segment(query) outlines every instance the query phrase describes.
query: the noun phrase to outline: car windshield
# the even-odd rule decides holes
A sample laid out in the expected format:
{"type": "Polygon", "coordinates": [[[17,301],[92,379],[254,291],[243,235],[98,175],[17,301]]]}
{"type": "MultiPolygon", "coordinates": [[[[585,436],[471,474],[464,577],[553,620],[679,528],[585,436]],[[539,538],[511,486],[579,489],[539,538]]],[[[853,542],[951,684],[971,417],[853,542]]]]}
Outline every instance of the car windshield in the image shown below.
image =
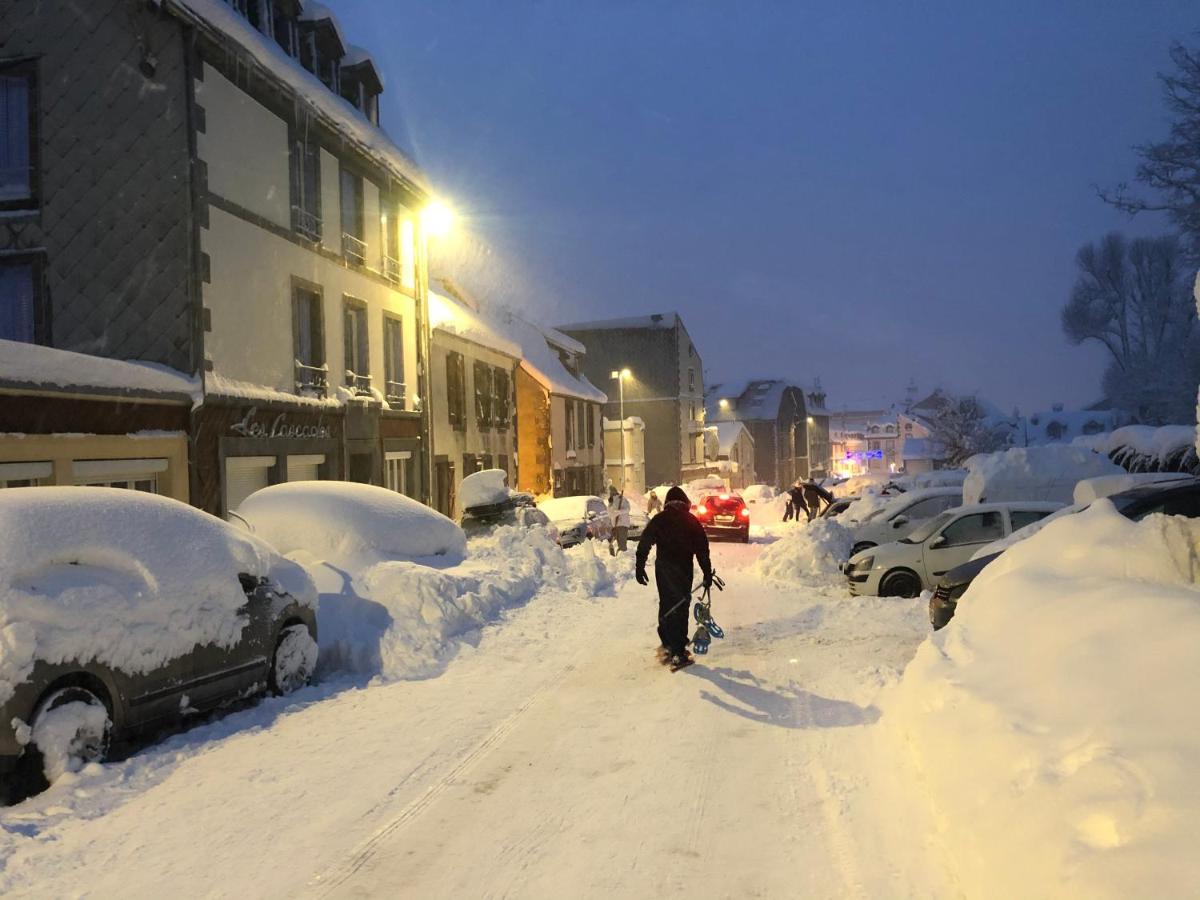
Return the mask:
{"type": "Polygon", "coordinates": [[[955,518],[956,513],[948,511],[940,514],[915,530],[907,536],[900,539],[900,543],[913,544],[922,543],[955,518]]]}

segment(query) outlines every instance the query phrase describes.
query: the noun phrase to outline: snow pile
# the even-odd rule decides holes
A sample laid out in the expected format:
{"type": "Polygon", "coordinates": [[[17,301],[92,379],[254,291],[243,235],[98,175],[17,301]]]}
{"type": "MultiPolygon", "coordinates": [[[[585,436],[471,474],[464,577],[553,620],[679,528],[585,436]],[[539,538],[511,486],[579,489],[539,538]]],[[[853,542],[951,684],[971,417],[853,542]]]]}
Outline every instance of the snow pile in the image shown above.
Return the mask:
{"type": "Polygon", "coordinates": [[[506,471],[499,469],[490,469],[473,473],[464,478],[460,486],[458,495],[462,509],[471,509],[476,507],[493,505],[508,500],[512,493],[507,483],[508,477],[506,471]]]}
{"type": "Polygon", "coordinates": [[[39,660],[54,663],[96,660],[128,673],[146,673],[190,651],[198,644],[236,645],[248,620],[237,611],[247,602],[238,573],[272,577],[299,600],[316,606],[315,589],[303,572],[258,540],[203,512],[163,497],[119,489],[79,487],[0,490],[0,703],[7,699],[39,660]]]}
{"type": "Polygon", "coordinates": [[[863,523],[884,511],[893,502],[899,497],[903,497],[903,494],[888,495],[882,493],[878,486],[865,488],[858,500],[854,501],[839,517],[849,523],[863,523]]]}
{"type": "Polygon", "coordinates": [[[967,461],[968,476],[963,484],[963,505],[1020,500],[1072,503],[1074,486],[1079,480],[1092,477],[1124,474],[1124,470],[1103,456],[1082,446],[1072,445],[1049,445],[1029,448],[1013,448],[997,453],[976,455],[967,461]]]}
{"type": "Polygon", "coordinates": [[[1190,471],[1198,466],[1194,445],[1195,425],[1171,425],[1159,427],[1132,425],[1116,429],[1111,433],[1076,439],[1075,445],[1088,447],[1111,457],[1114,461],[1130,471],[1138,472],[1157,471],[1190,471]]]}
{"type": "Polygon", "coordinates": [[[861,475],[850,477],[837,486],[835,495],[839,497],[846,497],[860,495],[871,489],[877,491],[894,479],[890,473],[869,473],[861,475]]]}
{"type": "Polygon", "coordinates": [[[79,700],[62,704],[40,716],[31,733],[32,741],[43,755],[43,770],[47,781],[52,784],[65,774],[78,772],[87,761],[87,748],[80,746],[81,741],[92,740],[99,744],[111,725],[106,708],[100,703],[90,703],[79,700]]]}
{"type": "Polygon", "coordinates": [[[1075,504],[1088,504],[1098,499],[1140,487],[1165,484],[1174,481],[1184,481],[1191,480],[1192,476],[1184,473],[1148,473],[1144,472],[1104,476],[1079,480],[1073,491],[1075,504]]]}
{"type": "Polygon", "coordinates": [[[764,549],[750,571],[761,578],[790,582],[815,579],[823,581],[840,575],[840,565],[848,558],[852,543],[852,532],[834,519],[818,519],[806,525],[789,529],[774,543],[764,549]]]}
{"type": "Polygon", "coordinates": [[[255,492],[242,503],[238,511],[257,533],[284,554],[303,554],[353,570],[383,560],[443,557],[457,562],[465,553],[465,538],[460,528],[443,515],[406,496],[381,487],[342,481],[308,481],[279,484],[255,492]]]}
{"type": "MultiPolygon", "coordinates": [[[[689,481],[683,487],[690,500],[697,502],[701,496],[713,493],[723,493],[729,490],[724,480],[716,475],[707,475],[702,478],[689,481]]],[[[660,494],[659,497],[665,497],[665,494],[660,494]]]]}
{"type": "Polygon", "coordinates": [[[313,564],[313,575],[323,595],[319,625],[321,671],[341,670],[388,680],[430,677],[439,671],[467,637],[501,616],[504,610],[527,602],[538,592],[548,589],[588,598],[612,592],[618,580],[620,562],[598,556],[591,541],[564,553],[546,530],[505,526],[471,542],[469,559],[441,569],[406,560],[383,560],[361,569],[348,571],[330,563],[313,564]]]}
{"type": "Polygon", "coordinates": [[[939,487],[957,487],[963,484],[968,474],[966,470],[960,469],[943,469],[903,476],[894,479],[894,483],[902,487],[906,490],[916,490],[939,487]]]}
{"type": "Polygon", "coordinates": [[[1200,521],[1156,515],[1134,524],[1102,499],[1087,511],[1061,519],[1009,550],[982,573],[960,603],[953,624],[924,642],[897,687],[883,702],[889,766],[902,753],[918,771],[922,793],[929,796],[944,844],[940,858],[953,869],[961,894],[982,897],[1059,896],[1115,897],[1176,895],[1200,883],[1200,857],[1194,850],[1200,827],[1200,679],[1200,589],[1200,521]]]}
{"type": "Polygon", "coordinates": [[[750,505],[762,503],[770,503],[776,498],[777,494],[775,490],[772,486],[764,484],[748,485],[739,492],[745,502],[750,505]]]}

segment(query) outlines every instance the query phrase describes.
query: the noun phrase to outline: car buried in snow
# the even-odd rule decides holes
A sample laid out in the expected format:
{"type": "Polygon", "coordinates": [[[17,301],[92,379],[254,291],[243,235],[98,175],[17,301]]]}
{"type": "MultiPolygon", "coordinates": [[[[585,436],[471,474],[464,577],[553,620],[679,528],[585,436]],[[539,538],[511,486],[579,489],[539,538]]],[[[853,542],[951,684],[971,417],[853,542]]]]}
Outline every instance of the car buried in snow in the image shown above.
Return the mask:
{"type": "Polygon", "coordinates": [[[733,493],[722,492],[705,494],[692,508],[692,512],[701,523],[709,538],[731,539],[745,543],[749,542],[750,511],[742,497],[733,493]]]}
{"type": "Polygon", "coordinates": [[[261,692],[288,693],[308,683],[317,662],[316,590],[303,570],[240,529],[178,501],[130,490],[94,487],[44,487],[0,491],[0,727],[0,776],[5,802],[12,802],[89,763],[104,761],[111,747],[261,692]]]}
{"type": "Polygon", "coordinates": [[[588,540],[608,541],[612,535],[611,519],[606,504],[596,495],[579,495],[545,500],[538,506],[549,518],[559,533],[559,543],[564,548],[576,546],[588,540]]]}
{"type": "Polygon", "coordinates": [[[962,503],[963,498],[962,489],[954,487],[940,487],[898,493],[886,505],[869,516],[854,529],[851,555],[872,547],[899,540],[928,520],[945,511],[962,503]]]}

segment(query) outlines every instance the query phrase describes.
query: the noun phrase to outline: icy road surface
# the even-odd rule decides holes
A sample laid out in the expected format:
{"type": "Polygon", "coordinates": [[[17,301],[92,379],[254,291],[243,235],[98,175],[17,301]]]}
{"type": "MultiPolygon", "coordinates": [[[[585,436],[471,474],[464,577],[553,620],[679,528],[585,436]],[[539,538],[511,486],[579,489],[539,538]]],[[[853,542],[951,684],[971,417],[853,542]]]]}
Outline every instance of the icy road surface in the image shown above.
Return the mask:
{"type": "Polygon", "coordinates": [[[628,580],[617,596],[593,602],[547,593],[509,614],[435,679],[360,687],[338,682],[310,688],[286,700],[273,699],[172,738],[121,763],[96,768],[0,815],[0,894],[23,896],[181,896],[482,897],[771,897],[920,896],[954,893],[920,835],[929,834],[877,740],[875,697],[911,657],[928,628],[918,601],[852,600],[838,583],[802,587],[763,583],[747,571],[762,546],[715,546],[715,564],[729,588],[715,597],[714,615],[730,635],[691,668],[672,675],[653,661],[655,608],[652,591],[628,580]]]}

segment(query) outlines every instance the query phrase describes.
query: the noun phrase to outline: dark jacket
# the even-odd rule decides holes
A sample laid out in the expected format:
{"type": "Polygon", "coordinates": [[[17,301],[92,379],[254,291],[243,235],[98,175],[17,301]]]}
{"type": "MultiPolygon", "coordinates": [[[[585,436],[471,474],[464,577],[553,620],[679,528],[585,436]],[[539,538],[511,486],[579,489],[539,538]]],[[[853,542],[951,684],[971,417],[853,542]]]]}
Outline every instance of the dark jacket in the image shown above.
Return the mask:
{"type": "Polygon", "coordinates": [[[683,500],[674,499],[669,495],[663,511],[650,520],[643,532],[636,551],[636,566],[644,570],[651,547],[656,547],[655,575],[660,594],[684,595],[691,592],[693,579],[693,559],[698,563],[706,579],[711,578],[712,570],[707,536],[698,520],[692,515],[685,494],[683,500]]]}
{"type": "Polygon", "coordinates": [[[808,507],[806,502],[803,489],[797,486],[794,486],[787,491],[791,499],[792,503],[795,508],[807,511],[808,507]]]}

